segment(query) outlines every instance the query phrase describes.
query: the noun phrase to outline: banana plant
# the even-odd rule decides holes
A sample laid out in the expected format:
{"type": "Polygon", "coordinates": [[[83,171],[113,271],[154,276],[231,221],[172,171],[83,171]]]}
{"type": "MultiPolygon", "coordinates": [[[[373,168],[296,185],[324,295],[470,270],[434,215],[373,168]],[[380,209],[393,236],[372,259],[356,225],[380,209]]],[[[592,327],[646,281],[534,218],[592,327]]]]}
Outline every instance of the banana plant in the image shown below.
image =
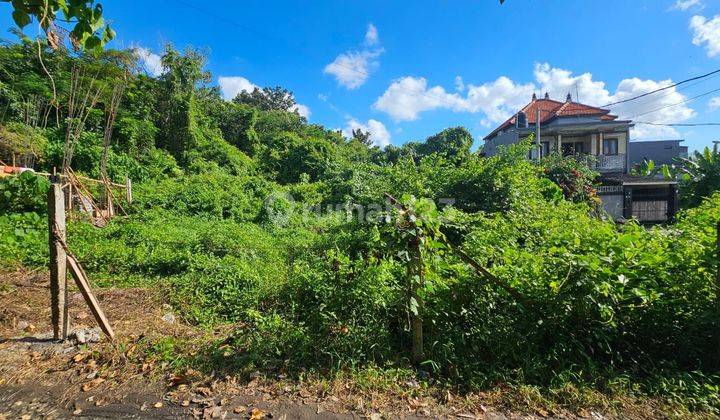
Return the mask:
{"type": "Polygon", "coordinates": [[[676,164],[670,165],[664,165],[662,169],[665,178],[677,180],[680,184],[682,204],[688,207],[693,207],[700,204],[705,197],[709,197],[714,192],[720,190],[720,155],[717,142],[712,149],[706,146],[702,152],[697,151],[689,158],[679,158],[675,159],[676,164]]]}

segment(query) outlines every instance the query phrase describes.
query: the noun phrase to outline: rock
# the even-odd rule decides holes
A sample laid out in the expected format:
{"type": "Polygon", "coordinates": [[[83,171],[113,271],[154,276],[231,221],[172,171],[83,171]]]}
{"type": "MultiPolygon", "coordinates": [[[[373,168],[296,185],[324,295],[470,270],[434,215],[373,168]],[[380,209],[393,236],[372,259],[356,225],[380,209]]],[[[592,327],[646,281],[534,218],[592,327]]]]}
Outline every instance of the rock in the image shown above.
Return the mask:
{"type": "Polygon", "coordinates": [[[73,333],[71,337],[75,338],[76,341],[80,344],[100,342],[101,332],[99,328],[88,328],[86,329],[81,329],[77,330],[73,333]]]}
{"type": "Polygon", "coordinates": [[[167,323],[170,324],[174,324],[175,322],[175,316],[171,313],[166,313],[166,314],[162,316],[162,320],[167,323]]]}
{"type": "Polygon", "coordinates": [[[22,330],[24,330],[29,327],[30,324],[27,321],[21,320],[19,321],[18,321],[16,325],[17,329],[22,330]]]}

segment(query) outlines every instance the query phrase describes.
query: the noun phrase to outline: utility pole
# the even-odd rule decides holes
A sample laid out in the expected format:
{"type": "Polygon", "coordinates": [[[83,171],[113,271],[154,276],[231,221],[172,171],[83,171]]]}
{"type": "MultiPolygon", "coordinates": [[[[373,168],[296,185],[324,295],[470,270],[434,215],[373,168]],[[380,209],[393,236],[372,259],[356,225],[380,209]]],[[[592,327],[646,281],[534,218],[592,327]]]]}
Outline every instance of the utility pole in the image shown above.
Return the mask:
{"type": "Polygon", "coordinates": [[[536,159],[539,163],[540,159],[540,152],[541,148],[540,143],[540,107],[538,106],[536,110],[536,130],[535,141],[536,159]]]}

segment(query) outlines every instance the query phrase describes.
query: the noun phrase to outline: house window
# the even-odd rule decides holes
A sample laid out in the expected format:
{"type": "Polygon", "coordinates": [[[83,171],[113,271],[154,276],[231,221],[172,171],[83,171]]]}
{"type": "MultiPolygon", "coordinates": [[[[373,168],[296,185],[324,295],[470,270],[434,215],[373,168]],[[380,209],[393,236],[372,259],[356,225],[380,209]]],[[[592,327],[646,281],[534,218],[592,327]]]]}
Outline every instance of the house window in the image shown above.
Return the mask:
{"type": "Polygon", "coordinates": [[[609,138],[607,139],[603,139],[603,155],[618,155],[618,139],[616,138],[609,138]]]}
{"type": "Polygon", "coordinates": [[[581,154],[584,153],[584,146],[583,148],[584,142],[568,142],[566,143],[562,143],[562,152],[563,156],[569,156],[577,154],[581,154]]]}
{"type": "Polygon", "coordinates": [[[547,141],[542,141],[541,144],[541,155],[542,157],[549,156],[550,154],[550,143],[547,141]]]}

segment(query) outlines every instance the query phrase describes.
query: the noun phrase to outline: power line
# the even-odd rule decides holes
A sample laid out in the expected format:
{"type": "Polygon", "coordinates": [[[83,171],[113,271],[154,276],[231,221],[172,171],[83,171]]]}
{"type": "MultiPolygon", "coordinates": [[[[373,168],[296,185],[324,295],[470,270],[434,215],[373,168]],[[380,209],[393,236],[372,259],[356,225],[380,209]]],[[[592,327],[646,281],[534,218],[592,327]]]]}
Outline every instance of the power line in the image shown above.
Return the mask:
{"type": "Polygon", "coordinates": [[[601,106],[601,108],[605,108],[611,106],[632,101],[665,90],[678,86],[685,83],[701,79],[715,74],[720,73],[720,69],[698,76],[681,81],[643,94],[630,98],[612,103],[601,106]]]}
{"type": "MultiPolygon", "coordinates": [[[[291,49],[307,57],[315,58],[311,54],[304,50],[291,44],[286,39],[268,34],[243,24],[237,22],[224,16],[203,8],[184,0],[172,0],[179,4],[205,14],[219,20],[223,21],[228,24],[255,34],[264,38],[281,42],[291,49]]],[[[435,100],[444,104],[449,107],[454,107],[458,104],[448,99],[447,97],[437,96],[426,91],[415,90],[403,88],[398,89],[417,96],[423,96],[428,99],[435,100]]],[[[370,73],[363,70],[346,65],[340,62],[333,62],[337,66],[346,69],[366,78],[370,76],[370,73]]],[[[446,93],[452,97],[452,93],[446,93]]]]}
{"type": "Polygon", "coordinates": [[[628,119],[633,119],[641,116],[656,112],[660,110],[680,105],[685,103],[690,102],[701,97],[720,91],[720,88],[719,88],[701,94],[676,103],[667,105],[639,114],[634,115],[628,119]]]}
{"type": "Polygon", "coordinates": [[[670,92],[652,98],[648,98],[648,100],[633,104],[629,108],[624,111],[624,114],[629,115],[641,108],[654,102],[656,102],[663,98],[669,97],[674,94],[688,89],[692,87],[712,80],[718,77],[720,77],[720,73],[718,73],[706,78],[687,85],[682,86],[670,92]]]}
{"type": "Polygon", "coordinates": [[[708,126],[720,126],[720,122],[696,123],[680,123],[664,124],[660,123],[644,122],[634,121],[635,124],[651,125],[656,126],[679,127],[685,127],[708,126]]]}

